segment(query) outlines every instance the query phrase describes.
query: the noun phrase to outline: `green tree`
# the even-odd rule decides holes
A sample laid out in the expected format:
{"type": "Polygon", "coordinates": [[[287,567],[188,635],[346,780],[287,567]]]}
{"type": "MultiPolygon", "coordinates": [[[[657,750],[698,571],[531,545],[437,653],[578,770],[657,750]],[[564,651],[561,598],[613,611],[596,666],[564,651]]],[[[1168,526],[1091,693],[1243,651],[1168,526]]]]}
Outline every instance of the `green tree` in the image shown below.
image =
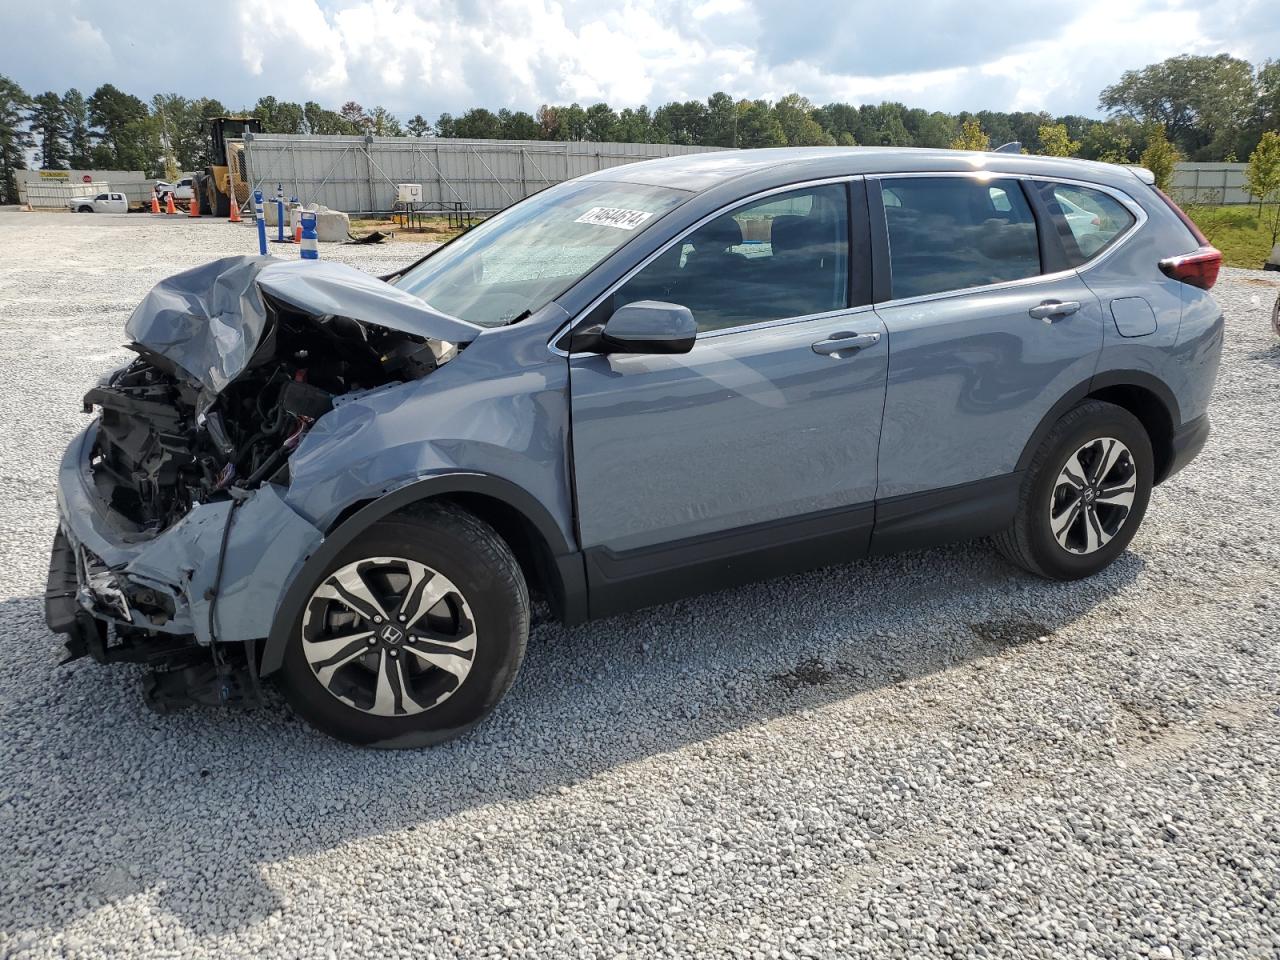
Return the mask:
{"type": "Polygon", "coordinates": [[[947,148],[956,137],[957,133],[956,121],[950,115],[940,112],[932,112],[919,125],[915,137],[916,145],[921,147],[938,148],[947,148]]]}
{"type": "Polygon", "coordinates": [[[851,139],[856,143],[860,138],[861,126],[858,108],[847,103],[830,103],[816,109],[813,114],[814,118],[825,131],[836,138],[837,142],[843,143],[846,138],[851,139]]]}
{"type": "Polygon", "coordinates": [[[123,92],[111,84],[102,84],[89,98],[87,102],[96,145],[93,151],[93,163],[99,167],[123,170],[153,171],[160,157],[159,138],[146,104],[137,97],[123,92]]]}
{"type": "Polygon", "coordinates": [[[457,121],[450,113],[446,112],[441,114],[436,123],[435,128],[436,136],[442,138],[453,138],[457,136],[456,129],[457,121]]]}
{"type": "Polygon", "coordinates": [[[410,136],[420,138],[426,136],[430,130],[430,125],[421,114],[415,114],[408,122],[406,126],[410,136]]]}
{"type": "Polygon", "coordinates": [[[316,135],[352,135],[362,132],[361,128],[345,118],[335,111],[325,108],[313,101],[307,101],[303,108],[307,132],[316,135]]]}
{"type": "Polygon", "coordinates": [[[1120,164],[1135,163],[1146,143],[1146,132],[1140,124],[1130,118],[1119,117],[1093,124],[1081,136],[1079,154],[1082,158],[1120,164]]]}
{"type": "Polygon", "coordinates": [[[538,123],[532,115],[525,111],[511,111],[505,108],[498,111],[498,117],[501,127],[501,137],[505,139],[520,140],[535,140],[539,138],[539,130],[538,123]]]}
{"type": "Polygon", "coordinates": [[[964,150],[985,151],[990,149],[991,143],[989,136],[984,132],[981,122],[975,117],[963,121],[960,132],[950,144],[951,149],[964,150]]]}
{"type": "Polygon", "coordinates": [[[737,113],[735,103],[731,96],[724,92],[716,92],[707,98],[707,108],[703,136],[705,145],[729,147],[735,146],[737,113]]]}
{"type": "Polygon", "coordinates": [[[555,107],[558,120],[558,129],[556,139],[576,142],[587,139],[587,111],[576,102],[566,106],[555,107]]]}
{"type": "Polygon", "coordinates": [[[473,108],[456,119],[452,136],[465,139],[497,139],[501,137],[501,124],[498,117],[489,110],[482,108],[473,108]]]}
{"type": "Polygon", "coordinates": [[[769,103],[764,100],[743,100],[738,103],[738,146],[745,148],[782,146],[786,145],[786,138],[781,126],[769,103]]]}
{"type": "Polygon", "coordinates": [[[1175,165],[1181,158],[1179,151],[1167,138],[1163,127],[1156,125],[1150,131],[1147,138],[1147,144],[1139,159],[1139,164],[1153,173],[1157,187],[1166,193],[1170,192],[1175,165]]]}
{"type": "Polygon", "coordinates": [[[613,140],[618,121],[618,116],[605,102],[593,104],[586,109],[585,130],[586,139],[591,141],[606,142],[613,140]]]}
{"type": "Polygon", "coordinates": [[[288,134],[302,134],[307,132],[307,124],[304,106],[291,101],[279,101],[272,95],[259,98],[251,113],[260,120],[265,133],[288,134]]]}
{"type": "Polygon", "coordinates": [[[24,115],[30,104],[30,99],[22,88],[6,76],[0,74],[0,202],[16,204],[18,197],[15,171],[27,168],[25,154],[35,141],[24,125],[24,115]]]}
{"type": "Polygon", "coordinates": [[[696,145],[704,143],[708,125],[708,107],[703,101],[692,100],[684,102],[670,102],[658,108],[654,113],[654,125],[657,141],[675,144],[696,145]]]}
{"type": "Polygon", "coordinates": [[[71,88],[63,96],[63,111],[66,121],[69,166],[73,169],[85,169],[90,165],[92,145],[90,135],[90,122],[87,103],[82,93],[77,88],[71,88]]]}
{"type": "Polygon", "coordinates": [[[1248,62],[1228,55],[1200,56],[1185,54],[1136,70],[1126,71],[1118,82],[1105,88],[1100,94],[1099,105],[1113,116],[1126,116],[1145,124],[1158,123],[1164,128],[1166,138],[1185,154],[1200,160],[1218,159],[1233,147],[1238,132],[1248,121],[1256,105],[1257,89],[1253,68],[1248,62]]]}
{"type": "Polygon", "coordinates": [[[1271,243],[1274,248],[1280,233],[1280,132],[1269,130],[1264,132],[1256,149],[1251,154],[1246,172],[1246,179],[1250,193],[1258,200],[1260,217],[1265,203],[1272,203],[1273,209],[1270,217],[1271,243]]]}
{"type": "Polygon", "coordinates": [[[1266,61],[1258,71],[1257,78],[1258,95],[1257,110],[1259,122],[1267,129],[1280,130],[1280,59],[1266,61]]]}
{"type": "Polygon", "coordinates": [[[619,114],[618,124],[615,128],[615,136],[618,142],[647,143],[652,141],[654,136],[653,119],[647,106],[642,106],[635,108],[624,108],[619,114]]]}
{"type": "Polygon", "coordinates": [[[404,137],[404,132],[397,118],[386,108],[376,104],[369,114],[369,132],[375,136],[384,137],[404,137]]]}
{"type": "Polygon", "coordinates": [[[1071,139],[1065,124],[1059,123],[1041,125],[1038,130],[1038,137],[1040,144],[1040,148],[1038,152],[1042,155],[1054,157],[1070,157],[1075,155],[1080,148],[1080,142],[1071,139]]]}
{"type": "Polygon", "coordinates": [[[41,168],[51,170],[67,169],[66,161],[69,153],[66,116],[61,97],[52,90],[34,97],[29,115],[30,130],[36,135],[40,152],[41,168]]]}
{"type": "Polygon", "coordinates": [[[786,139],[787,144],[795,146],[830,145],[835,142],[834,137],[823,128],[813,115],[815,110],[811,102],[797,93],[791,93],[781,98],[774,106],[774,113],[786,139]]]}

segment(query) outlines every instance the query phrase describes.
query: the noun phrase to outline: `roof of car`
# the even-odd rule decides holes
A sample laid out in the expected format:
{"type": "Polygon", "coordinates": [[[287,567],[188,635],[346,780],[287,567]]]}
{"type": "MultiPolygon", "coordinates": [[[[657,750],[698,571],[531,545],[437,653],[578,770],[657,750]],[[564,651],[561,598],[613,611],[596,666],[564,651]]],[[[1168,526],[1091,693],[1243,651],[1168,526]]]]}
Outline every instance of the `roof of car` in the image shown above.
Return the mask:
{"type": "Polygon", "coordinates": [[[1018,173],[1081,179],[1102,183],[1133,186],[1134,174],[1128,167],[1091,161],[1020,154],[895,147],[788,147],[739,150],[721,150],[660,158],[604,169],[583,178],[649,184],[699,192],[735,179],[750,177],[755,187],[774,173],[779,184],[814,178],[881,173],[990,171],[994,173],[1018,173]]]}

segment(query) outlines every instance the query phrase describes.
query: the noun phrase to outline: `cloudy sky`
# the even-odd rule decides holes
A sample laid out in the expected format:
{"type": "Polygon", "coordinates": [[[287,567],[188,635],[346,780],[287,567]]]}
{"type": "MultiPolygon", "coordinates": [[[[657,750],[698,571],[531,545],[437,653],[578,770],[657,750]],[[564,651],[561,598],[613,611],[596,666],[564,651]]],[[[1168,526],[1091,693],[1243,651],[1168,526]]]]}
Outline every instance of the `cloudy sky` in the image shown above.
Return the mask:
{"type": "Polygon", "coordinates": [[[932,109],[1023,109],[1095,115],[1098,91],[1128,70],[1180,53],[1230,53],[1257,62],[1280,53],[1280,8],[1275,0],[918,0],[896,3],[862,0],[340,0],[243,0],[144,7],[131,0],[6,0],[0,6],[0,30],[5,38],[0,68],[32,93],[75,86],[87,93],[105,80],[145,98],[158,91],[214,96],[233,108],[251,104],[262,94],[335,106],[347,100],[384,105],[401,117],[459,112],[473,105],[534,110],[540,103],[605,100],[615,107],[703,97],[716,90],[771,99],[796,90],[815,102],[896,100],[932,109]],[[208,11],[194,19],[182,8],[208,11]]]}

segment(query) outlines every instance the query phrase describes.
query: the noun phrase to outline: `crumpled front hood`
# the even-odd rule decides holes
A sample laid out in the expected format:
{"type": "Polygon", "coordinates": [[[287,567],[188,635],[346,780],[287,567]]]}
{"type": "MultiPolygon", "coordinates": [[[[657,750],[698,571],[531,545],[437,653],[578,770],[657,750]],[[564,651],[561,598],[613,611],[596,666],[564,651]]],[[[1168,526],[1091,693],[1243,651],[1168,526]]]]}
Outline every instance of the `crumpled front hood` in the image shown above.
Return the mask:
{"type": "Polygon", "coordinates": [[[128,337],[148,351],[165,359],[202,385],[202,408],[247,368],[270,323],[263,293],[308,315],[341,316],[429,339],[461,344],[471,342],[482,328],[433,310],[425,301],[354,268],[325,261],[279,261],[269,257],[235,256],[216,260],[169,277],[155,286],[135,309],[125,326],[128,337]]]}

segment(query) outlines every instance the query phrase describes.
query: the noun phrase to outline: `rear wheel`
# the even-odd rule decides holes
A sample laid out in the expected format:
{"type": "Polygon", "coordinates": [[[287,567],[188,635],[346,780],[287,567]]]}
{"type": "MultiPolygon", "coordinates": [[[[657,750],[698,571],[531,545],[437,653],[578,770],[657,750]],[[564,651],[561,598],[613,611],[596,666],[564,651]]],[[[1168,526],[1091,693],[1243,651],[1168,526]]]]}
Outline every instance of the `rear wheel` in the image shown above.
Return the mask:
{"type": "Polygon", "coordinates": [[[1031,572],[1050,579],[1071,580],[1089,576],[1105,568],[1125,550],[1140,525],[1148,503],[1154,475],[1151,441],[1140,421],[1121,407],[1092,399],[1069,411],[1052,429],[1035,454],[1022,483],[1016,517],[1011,527],[993,538],[1002,555],[1031,572]]]}
{"type": "Polygon", "coordinates": [[[418,747],[436,744],[465,732],[495,707],[514,681],[524,654],[529,616],[527,588],[510,548],[492,529],[465,511],[446,505],[436,505],[374,525],[339,554],[315,585],[289,640],[280,677],[281,687],[294,710],[317,728],[346,742],[383,747],[418,747]]]}

